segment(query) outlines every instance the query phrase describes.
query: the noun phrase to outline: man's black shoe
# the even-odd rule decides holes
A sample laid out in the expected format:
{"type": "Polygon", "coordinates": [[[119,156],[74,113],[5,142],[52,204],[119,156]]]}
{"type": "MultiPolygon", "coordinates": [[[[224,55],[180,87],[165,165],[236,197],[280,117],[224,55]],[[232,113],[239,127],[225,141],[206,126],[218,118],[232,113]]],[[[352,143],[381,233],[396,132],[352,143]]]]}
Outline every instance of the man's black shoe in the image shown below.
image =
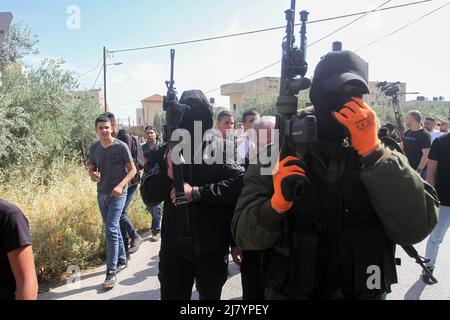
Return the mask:
{"type": "Polygon", "coordinates": [[[160,233],[158,232],[154,232],[151,238],[150,239],[151,242],[158,242],[160,239],[160,233]]]}
{"type": "Polygon", "coordinates": [[[127,268],[128,266],[128,261],[119,261],[117,265],[117,273],[118,273],[123,270],[127,268]]]}
{"type": "Polygon", "coordinates": [[[142,244],[143,240],[138,234],[136,237],[132,238],[131,243],[131,245],[128,251],[129,254],[132,254],[138,251],[140,245],[142,244]]]}
{"type": "Polygon", "coordinates": [[[117,281],[116,272],[112,271],[108,271],[110,272],[107,272],[106,278],[103,284],[103,288],[106,290],[112,289],[115,285],[117,281]]]}

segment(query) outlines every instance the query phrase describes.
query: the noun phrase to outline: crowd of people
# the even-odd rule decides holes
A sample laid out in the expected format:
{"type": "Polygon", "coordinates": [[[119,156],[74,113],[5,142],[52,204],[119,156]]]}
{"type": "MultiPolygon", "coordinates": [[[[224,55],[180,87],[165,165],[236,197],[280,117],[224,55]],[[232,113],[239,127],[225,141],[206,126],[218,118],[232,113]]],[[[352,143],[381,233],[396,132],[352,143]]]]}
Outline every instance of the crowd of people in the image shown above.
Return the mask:
{"type": "MultiPolygon", "coordinates": [[[[97,185],[98,206],[104,222],[107,245],[107,269],[103,289],[112,289],[117,282],[117,273],[127,266],[131,254],[137,252],[143,240],[129,219],[128,209],[139,185],[142,199],[152,216],[152,242],[160,241],[159,277],[162,300],[190,300],[194,283],[202,300],[219,300],[228,275],[229,254],[240,268],[244,300],[283,299],[383,299],[397,281],[395,247],[419,243],[430,235],[426,251],[427,267],[433,272],[440,245],[450,224],[450,141],[448,121],[426,118],[423,127],[421,113],[411,110],[404,119],[408,130],[400,140],[394,126],[389,123],[378,130],[376,113],[361,98],[369,92],[367,63],[351,51],[339,51],[325,55],[315,70],[310,96],[317,122],[318,142],[308,145],[298,145],[288,154],[279,154],[271,175],[260,174],[267,165],[259,161],[258,155],[271,150],[276,122],[275,116],[261,116],[254,110],[245,112],[240,120],[225,110],[213,120],[213,108],[203,92],[196,90],[185,91],[179,101],[189,107],[178,126],[194,136],[194,121],[201,122],[202,136],[212,129],[225,154],[233,148],[234,157],[224,162],[210,163],[204,155],[200,162],[193,159],[208,148],[206,143],[192,144],[192,152],[185,153],[181,164],[175,164],[173,145],[159,141],[159,134],[151,125],[145,128],[145,143],[118,127],[113,114],[106,113],[96,118],[95,127],[99,140],[91,146],[89,154],[89,176],[97,185]],[[175,189],[175,174],[182,172],[184,193],[181,203],[179,191],[175,189]],[[368,267],[377,266],[379,280],[369,285],[368,267]],[[384,144],[386,135],[399,145],[397,149],[384,144]]],[[[1,250],[0,255],[1,272],[0,298],[35,298],[37,287],[27,222],[20,210],[2,199],[0,205],[1,250]]],[[[422,281],[431,284],[429,277],[424,273],[422,281]]]]}
{"type": "MultiPolygon", "coordinates": [[[[440,199],[439,222],[430,236],[427,245],[425,256],[429,261],[426,264],[431,273],[433,273],[437,258],[439,247],[443,240],[450,225],[450,144],[450,130],[449,125],[450,117],[446,120],[427,117],[424,119],[422,114],[418,110],[413,110],[406,114],[405,121],[408,131],[405,132],[403,142],[399,137],[398,129],[392,124],[388,123],[380,129],[379,134],[380,138],[388,136],[399,142],[401,150],[404,152],[412,168],[416,170],[421,176],[425,180],[436,189],[440,199]]],[[[432,284],[432,280],[427,273],[423,273],[422,278],[425,283],[432,284]]]]}

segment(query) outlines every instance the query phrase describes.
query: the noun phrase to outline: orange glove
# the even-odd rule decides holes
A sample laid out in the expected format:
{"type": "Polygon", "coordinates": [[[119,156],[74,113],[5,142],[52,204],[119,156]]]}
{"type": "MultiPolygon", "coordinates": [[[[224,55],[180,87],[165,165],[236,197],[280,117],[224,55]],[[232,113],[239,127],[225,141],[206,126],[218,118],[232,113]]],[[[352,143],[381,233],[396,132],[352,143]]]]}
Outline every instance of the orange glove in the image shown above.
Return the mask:
{"type": "Polygon", "coordinates": [[[360,99],[352,96],[352,101],[346,103],[342,109],[338,112],[333,113],[335,119],[345,126],[349,130],[353,148],[357,151],[360,156],[364,156],[370,153],[379,147],[380,143],[377,133],[376,114],[371,108],[360,99]]]}
{"type": "Polygon", "coordinates": [[[293,156],[289,156],[279,162],[273,171],[273,181],[275,193],[272,197],[271,202],[272,208],[279,213],[284,213],[291,209],[294,200],[297,195],[298,187],[302,186],[307,179],[305,175],[305,171],[302,167],[302,163],[299,158],[293,156]]]}

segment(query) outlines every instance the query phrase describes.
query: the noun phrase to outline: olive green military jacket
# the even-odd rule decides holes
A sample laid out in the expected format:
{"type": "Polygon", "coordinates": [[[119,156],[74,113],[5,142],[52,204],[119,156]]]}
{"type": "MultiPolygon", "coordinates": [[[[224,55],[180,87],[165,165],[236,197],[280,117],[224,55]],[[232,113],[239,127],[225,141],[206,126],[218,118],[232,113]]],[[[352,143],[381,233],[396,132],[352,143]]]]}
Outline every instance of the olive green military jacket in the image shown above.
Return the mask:
{"type": "MultiPolygon", "coordinates": [[[[361,178],[367,190],[368,195],[374,208],[382,223],[386,234],[398,245],[410,245],[420,242],[426,238],[436,225],[439,202],[436,192],[430,185],[423,181],[417,173],[410,166],[406,157],[399,153],[381,147],[372,154],[362,160],[361,178]]],[[[265,227],[260,223],[258,213],[261,206],[270,200],[274,192],[272,175],[261,175],[261,165],[250,165],[244,179],[245,184],[235,210],[232,222],[232,234],[237,245],[243,250],[263,250],[271,248],[278,238],[279,232],[265,227]]],[[[318,152],[313,152],[314,159],[326,170],[326,165],[318,152]]]]}

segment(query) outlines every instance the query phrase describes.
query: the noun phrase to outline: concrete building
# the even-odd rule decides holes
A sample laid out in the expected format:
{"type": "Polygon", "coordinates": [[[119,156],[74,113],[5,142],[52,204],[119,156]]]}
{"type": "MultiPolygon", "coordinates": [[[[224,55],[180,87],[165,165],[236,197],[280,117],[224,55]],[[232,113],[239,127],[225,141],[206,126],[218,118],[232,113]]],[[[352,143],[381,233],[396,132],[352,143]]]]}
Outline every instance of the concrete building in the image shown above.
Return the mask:
{"type": "MultiPolygon", "coordinates": [[[[93,90],[75,91],[71,92],[71,94],[75,99],[80,100],[85,97],[86,97],[92,100],[97,104],[99,105],[99,107],[100,111],[104,112],[105,111],[103,90],[101,89],[91,89],[93,90]]],[[[107,111],[111,111],[108,105],[107,107],[107,111]]]]}
{"type": "Polygon", "coordinates": [[[136,124],[139,126],[143,126],[145,125],[144,120],[144,110],[143,108],[139,108],[137,109],[136,110],[136,124]]]}
{"type": "Polygon", "coordinates": [[[160,94],[155,94],[141,101],[142,105],[142,108],[136,110],[136,117],[138,126],[154,125],[155,116],[163,114],[163,96],[159,95],[160,94]]]}
{"type": "Polygon", "coordinates": [[[276,77],[264,77],[255,80],[244,83],[238,83],[226,84],[221,86],[221,95],[230,97],[230,108],[231,112],[236,113],[240,113],[242,108],[243,103],[248,99],[256,98],[265,94],[269,91],[273,91],[275,93],[279,90],[280,82],[280,78],[276,77]]]}

